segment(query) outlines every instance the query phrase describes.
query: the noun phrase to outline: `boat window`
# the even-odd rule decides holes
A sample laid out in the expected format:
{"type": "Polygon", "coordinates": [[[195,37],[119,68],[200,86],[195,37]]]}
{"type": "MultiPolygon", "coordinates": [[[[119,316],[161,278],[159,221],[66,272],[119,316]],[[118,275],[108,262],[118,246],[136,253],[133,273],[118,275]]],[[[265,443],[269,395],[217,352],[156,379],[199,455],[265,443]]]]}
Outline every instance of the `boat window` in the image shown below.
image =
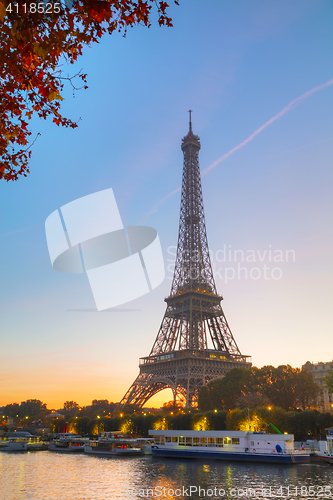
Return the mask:
{"type": "Polygon", "coordinates": [[[210,437],[209,439],[208,437],[208,445],[210,446],[215,445],[215,438],[210,437]]]}
{"type": "Polygon", "coordinates": [[[224,440],[224,445],[230,445],[231,443],[231,438],[229,437],[225,437],[224,440]]]}
{"type": "Polygon", "coordinates": [[[185,445],[185,438],[184,436],[180,436],[179,439],[179,445],[185,445]]]}
{"type": "Polygon", "coordinates": [[[192,446],[192,437],[186,437],[186,445],[188,446],[192,446]]]}
{"type": "Polygon", "coordinates": [[[216,445],[222,447],[223,445],[223,438],[216,438],[216,445]]]}
{"type": "Polygon", "coordinates": [[[194,437],[193,440],[193,446],[199,446],[200,442],[200,441],[199,437],[194,437]]]}
{"type": "Polygon", "coordinates": [[[171,442],[171,437],[170,436],[166,436],[165,438],[165,442],[171,442]]]}
{"type": "Polygon", "coordinates": [[[207,438],[200,438],[201,447],[202,446],[207,446],[207,438]]]}
{"type": "Polygon", "coordinates": [[[156,444],[160,444],[160,436],[154,436],[154,443],[156,444]]]}
{"type": "Polygon", "coordinates": [[[232,444],[239,445],[240,443],[240,442],[239,438],[232,438],[232,444]]]}
{"type": "Polygon", "coordinates": [[[251,446],[254,446],[254,441],[251,441],[251,446]]]}
{"type": "Polygon", "coordinates": [[[172,437],[172,442],[173,442],[177,443],[178,441],[178,437],[176,436],[174,437],[172,437]]]}

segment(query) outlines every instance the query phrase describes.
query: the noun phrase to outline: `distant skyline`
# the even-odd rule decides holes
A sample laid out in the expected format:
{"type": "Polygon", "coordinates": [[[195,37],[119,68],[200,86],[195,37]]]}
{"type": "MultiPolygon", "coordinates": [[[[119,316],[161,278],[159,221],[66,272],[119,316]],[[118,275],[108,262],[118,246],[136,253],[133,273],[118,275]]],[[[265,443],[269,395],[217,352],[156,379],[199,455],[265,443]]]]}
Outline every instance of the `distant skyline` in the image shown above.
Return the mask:
{"type": "MultiPolygon", "coordinates": [[[[33,398],[47,403],[49,408],[61,408],[65,400],[75,400],[83,407],[95,399],[120,400],[139,373],[139,358],[149,355],[166,307],[164,300],[170,291],[175,248],[177,244],[182,168],[181,138],[188,132],[188,109],[192,110],[193,131],[201,140],[200,162],[208,239],[218,292],[224,297],[222,306],[241,353],[251,355],[254,366],[289,364],[297,368],[306,362],[331,361],[331,327],[333,228],[333,119],[332,24],[333,4],[329,0],[229,1],[180,0],[180,6],[170,5],[174,28],[132,28],[125,38],[117,34],[101,39],[101,43],[86,50],[76,66],[88,74],[88,90],[72,94],[70,87],[64,91],[63,113],[74,120],[82,117],[77,130],[60,129],[49,121],[33,120],[33,134],[41,133],[33,148],[29,176],[14,183],[0,183],[0,406],[33,398]],[[113,189],[124,225],[148,225],[158,230],[165,261],[166,277],[162,284],[148,294],[114,309],[97,312],[86,275],[57,273],[52,267],[47,249],[44,224],[50,213],[73,200],[107,188],[113,189]],[[239,251],[236,258],[227,252],[239,251]]],[[[170,389],[149,400],[147,406],[159,406],[172,398],[170,389]]]]}

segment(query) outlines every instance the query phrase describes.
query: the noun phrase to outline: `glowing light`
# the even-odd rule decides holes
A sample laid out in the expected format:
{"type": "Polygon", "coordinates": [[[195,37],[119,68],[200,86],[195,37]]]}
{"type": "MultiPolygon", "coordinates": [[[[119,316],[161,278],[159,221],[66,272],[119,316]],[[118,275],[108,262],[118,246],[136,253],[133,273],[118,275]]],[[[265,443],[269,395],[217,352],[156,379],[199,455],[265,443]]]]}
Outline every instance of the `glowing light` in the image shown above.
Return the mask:
{"type": "Polygon", "coordinates": [[[210,430],[209,429],[208,423],[206,417],[203,417],[195,423],[194,422],[193,429],[193,430],[202,431],[210,430]]]}
{"type": "Polygon", "coordinates": [[[153,429],[156,430],[167,430],[168,426],[165,418],[155,421],[155,423],[153,425],[153,429]]]}

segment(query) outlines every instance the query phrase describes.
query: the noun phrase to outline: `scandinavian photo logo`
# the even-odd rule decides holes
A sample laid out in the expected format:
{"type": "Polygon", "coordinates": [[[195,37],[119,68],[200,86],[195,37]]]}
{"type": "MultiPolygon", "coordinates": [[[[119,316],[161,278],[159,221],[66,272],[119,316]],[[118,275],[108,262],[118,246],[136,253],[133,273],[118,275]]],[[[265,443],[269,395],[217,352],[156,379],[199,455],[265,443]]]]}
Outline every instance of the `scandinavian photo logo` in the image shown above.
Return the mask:
{"type": "Polygon", "coordinates": [[[82,273],[86,272],[98,311],[121,305],[144,295],[158,286],[164,280],[165,274],[163,256],[159,238],[156,230],[146,226],[128,226],[124,228],[112,188],[109,188],[75,200],[63,206],[49,215],[45,222],[46,238],[52,266],[56,271],[66,273],[82,273]]]}
{"type": "MultiPolygon", "coordinates": [[[[296,252],[292,249],[275,249],[269,244],[267,248],[261,249],[234,249],[231,244],[228,245],[224,244],[223,247],[214,252],[209,250],[209,256],[212,266],[213,273],[215,277],[220,279],[227,283],[234,280],[280,280],[283,276],[283,267],[291,263],[296,263],[296,252]]],[[[191,251],[185,250],[181,256],[177,255],[177,246],[169,246],[167,250],[168,257],[166,258],[168,275],[167,279],[171,280],[173,275],[175,262],[178,257],[181,261],[182,265],[180,272],[194,280],[200,278],[200,273],[202,274],[201,278],[205,278],[204,271],[195,264],[204,260],[205,256],[198,250],[191,251]]]]}

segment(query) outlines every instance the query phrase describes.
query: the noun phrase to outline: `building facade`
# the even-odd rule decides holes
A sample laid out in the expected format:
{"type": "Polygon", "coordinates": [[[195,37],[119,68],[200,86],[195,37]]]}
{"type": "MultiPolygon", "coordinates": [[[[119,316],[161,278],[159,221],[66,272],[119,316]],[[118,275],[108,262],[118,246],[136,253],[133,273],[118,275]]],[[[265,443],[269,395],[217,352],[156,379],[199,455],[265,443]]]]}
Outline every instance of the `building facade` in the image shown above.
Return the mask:
{"type": "Polygon", "coordinates": [[[333,393],[329,392],[329,391],[324,379],[328,376],[333,369],[333,360],[328,362],[324,362],[312,363],[308,361],[301,368],[312,372],[315,381],[318,385],[320,389],[320,392],[317,399],[317,410],[324,412],[333,412],[333,393]]]}

